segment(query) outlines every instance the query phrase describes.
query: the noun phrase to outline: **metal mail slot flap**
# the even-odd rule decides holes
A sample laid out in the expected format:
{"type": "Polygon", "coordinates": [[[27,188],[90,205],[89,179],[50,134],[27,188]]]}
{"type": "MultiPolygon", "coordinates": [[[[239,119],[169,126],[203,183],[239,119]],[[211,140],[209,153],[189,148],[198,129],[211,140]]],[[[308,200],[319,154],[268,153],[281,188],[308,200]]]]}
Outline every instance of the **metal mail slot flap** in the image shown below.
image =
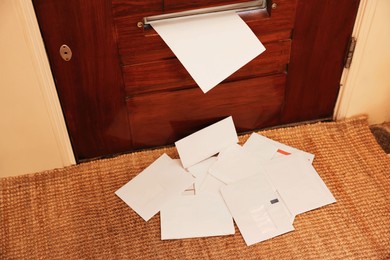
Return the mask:
{"type": "Polygon", "coordinates": [[[148,25],[152,22],[164,20],[168,19],[172,19],[190,16],[198,15],[215,13],[220,12],[229,12],[234,11],[238,12],[254,10],[261,9],[265,9],[267,5],[267,0],[257,0],[253,1],[241,3],[225,5],[221,6],[204,8],[191,10],[187,11],[172,13],[157,15],[143,18],[143,25],[148,25]]]}

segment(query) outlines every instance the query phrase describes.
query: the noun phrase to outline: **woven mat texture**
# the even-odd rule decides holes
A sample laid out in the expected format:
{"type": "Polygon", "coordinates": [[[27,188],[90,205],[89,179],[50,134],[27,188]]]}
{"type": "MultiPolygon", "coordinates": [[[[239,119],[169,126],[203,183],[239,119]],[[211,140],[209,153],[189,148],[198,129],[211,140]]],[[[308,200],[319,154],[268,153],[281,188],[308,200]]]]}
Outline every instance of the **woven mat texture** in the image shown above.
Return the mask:
{"type": "MultiPolygon", "coordinates": [[[[160,218],[158,214],[146,223],[113,193],[165,152],[174,158],[178,157],[174,147],[133,153],[109,159],[99,160],[65,168],[27,175],[0,179],[0,259],[390,259],[390,160],[376,142],[369,129],[366,118],[356,118],[340,122],[321,123],[259,132],[266,136],[315,154],[314,166],[337,200],[337,203],[297,216],[294,223],[295,231],[252,246],[247,247],[237,228],[235,235],[229,236],[165,241],[160,241],[160,218]]],[[[249,136],[243,136],[239,138],[243,143],[249,136]]]]}

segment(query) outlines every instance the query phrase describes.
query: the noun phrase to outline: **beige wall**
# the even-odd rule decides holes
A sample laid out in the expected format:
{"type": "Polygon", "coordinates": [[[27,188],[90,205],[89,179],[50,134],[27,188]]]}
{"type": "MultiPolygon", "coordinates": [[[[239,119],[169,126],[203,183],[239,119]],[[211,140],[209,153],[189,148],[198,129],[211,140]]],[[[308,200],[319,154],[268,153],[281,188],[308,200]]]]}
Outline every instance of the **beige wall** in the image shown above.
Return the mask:
{"type": "Polygon", "coordinates": [[[339,105],[336,110],[336,118],[340,119],[361,114],[368,114],[370,124],[375,124],[390,121],[390,31],[389,27],[390,21],[390,0],[361,0],[361,12],[355,28],[354,34],[357,39],[357,44],[350,70],[345,70],[342,90],[339,99],[339,105]]]}
{"type": "MultiPolygon", "coordinates": [[[[0,177],[23,174],[65,166],[72,163],[72,157],[67,157],[64,153],[57,129],[64,123],[61,116],[58,121],[52,120],[52,112],[59,108],[54,96],[47,100],[48,96],[45,90],[45,83],[39,70],[41,63],[37,63],[33,52],[44,46],[32,46],[31,36],[27,30],[35,25],[25,19],[22,6],[26,3],[27,8],[31,8],[29,1],[9,0],[0,0],[0,48],[1,52],[0,67],[0,177]]],[[[66,135],[61,137],[69,142],[66,135]]]]}

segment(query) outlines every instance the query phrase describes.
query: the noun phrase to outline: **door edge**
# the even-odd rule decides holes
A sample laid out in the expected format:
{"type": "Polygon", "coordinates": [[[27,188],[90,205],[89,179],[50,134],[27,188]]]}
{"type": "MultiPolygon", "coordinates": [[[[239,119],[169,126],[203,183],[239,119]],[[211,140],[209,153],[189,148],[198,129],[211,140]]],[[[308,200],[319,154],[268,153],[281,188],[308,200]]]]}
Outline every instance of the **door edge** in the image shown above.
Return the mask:
{"type": "Polygon", "coordinates": [[[334,120],[341,120],[347,117],[352,97],[354,94],[355,85],[360,72],[361,62],[363,59],[363,55],[365,51],[365,47],[368,40],[368,35],[371,29],[372,20],[373,20],[377,6],[378,0],[360,0],[360,4],[353,31],[351,37],[355,37],[357,39],[356,46],[353,56],[353,60],[350,68],[344,68],[342,76],[340,82],[340,89],[334,112],[333,117],[334,120]]]}
{"type": "Polygon", "coordinates": [[[54,136],[56,140],[58,149],[60,153],[63,166],[67,166],[76,164],[75,158],[69,136],[62,111],[48,59],[43,41],[37,20],[32,2],[32,0],[18,0],[14,2],[18,11],[19,19],[21,21],[24,31],[25,39],[30,47],[29,51],[34,64],[35,72],[43,98],[54,136]]]}

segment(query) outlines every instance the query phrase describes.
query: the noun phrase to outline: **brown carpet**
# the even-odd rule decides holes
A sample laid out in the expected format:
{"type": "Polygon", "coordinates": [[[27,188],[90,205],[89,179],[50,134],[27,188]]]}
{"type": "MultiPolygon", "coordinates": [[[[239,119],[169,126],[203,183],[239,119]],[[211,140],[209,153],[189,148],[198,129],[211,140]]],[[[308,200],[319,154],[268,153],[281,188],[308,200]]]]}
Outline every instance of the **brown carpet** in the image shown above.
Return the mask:
{"type": "MultiPolygon", "coordinates": [[[[164,241],[160,241],[160,231],[159,214],[152,218],[149,222],[145,222],[113,193],[163,153],[167,152],[170,156],[177,157],[174,147],[130,154],[115,158],[91,162],[72,167],[17,177],[0,179],[0,259],[7,259],[390,259],[390,160],[376,142],[370,131],[365,117],[336,123],[323,123],[259,132],[269,137],[315,154],[314,166],[337,200],[337,203],[298,216],[294,223],[295,231],[249,247],[246,246],[237,228],[234,236],[164,241]]],[[[240,141],[246,140],[247,136],[243,136],[240,141]]]]}

